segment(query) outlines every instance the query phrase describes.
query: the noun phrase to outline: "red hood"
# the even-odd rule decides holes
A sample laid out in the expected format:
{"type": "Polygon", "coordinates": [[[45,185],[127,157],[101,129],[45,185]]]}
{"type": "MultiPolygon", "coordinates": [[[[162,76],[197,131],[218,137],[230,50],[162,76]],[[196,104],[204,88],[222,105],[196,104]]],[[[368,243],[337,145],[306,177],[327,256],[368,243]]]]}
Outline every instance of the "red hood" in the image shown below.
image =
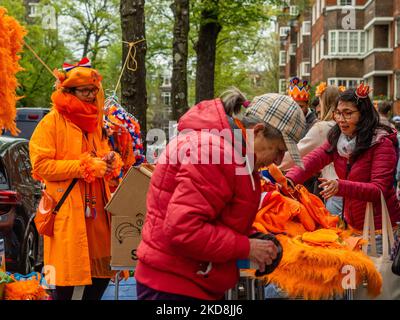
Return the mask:
{"type": "Polygon", "coordinates": [[[185,129],[190,129],[198,131],[204,129],[215,129],[220,130],[230,128],[221,100],[219,99],[209,100],[203,101],[196,105],[192,107],[183,115],[179,121],[178,126],[178,131],[181,131],[185,129]]]}
{"type": "Polygon", "coordinates": [[[378,129],[373,137],[371,144],[371,146],[381,142],[384,138],[387,138],[392,141],[393,145],[395,145],[396,146],[398,142],[397,137],[397,131],[393,129],[394,130],[390,133],[383,129],[378,129]]]}

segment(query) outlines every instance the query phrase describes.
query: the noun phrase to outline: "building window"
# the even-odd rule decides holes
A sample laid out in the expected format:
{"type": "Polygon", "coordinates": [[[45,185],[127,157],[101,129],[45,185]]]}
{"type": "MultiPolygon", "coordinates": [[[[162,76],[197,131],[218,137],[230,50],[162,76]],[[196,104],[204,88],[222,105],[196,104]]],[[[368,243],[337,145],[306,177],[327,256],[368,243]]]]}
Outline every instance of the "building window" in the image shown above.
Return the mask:
{"type": "Polygon", "coordinates": [[[324,57],[324,34],[320,39],[320,59],[323,59],[324,57]]]}
{"type": "Polygon", "coordinates": [[[286,37],[290,31],[290,27],[280,27],[280,37],[286,37]]]}
{"type": "Polygon", "coordinates": [[[349,52],[352,53],[357,53],[359,49],[359,45],[358,40],[359,42],[359,37],[358,33],[350,33],[349,36],[349,52]]]}
{"type": "Polygon", "coordinates": [[[363,31],[339,31],[335,30],[328,33],[330,38],[329,43],[329,54],[334,55],[355,55],[360,54],[365,52],[365,35],[363,31]]]}
{"type": "Polygon", "coordinates": [[[304,21],[302,25],[302,34],[303,36],[310,35],[311,33],[311,22],[309,21],[304,21]]]}
{"type": "Polygon", "coordinates": [[[365,52],[366,46],[366,34],[365,32],[361,32],[360,39],[360,50],[361,52],[365,52]]]}
{"type": "Polygon", "coordinates": [[[348,50],[347,44],[348,40],[348,32],[339,32],[338,35],[339,42],[338,45],[338,52],[341,53],[346,53],[348,50]]]}
{"type": "Polygon", "coordinates": [[[303,38],[302,34],[303,30],[302,32],[302,27],[300,27],[300,33],[299,31],[300,37],[300,44],[304,43],[303,42],[303,38]]]}
{"type": "Polygon", "coordinates": [[[326,1],[324,0],[322,0],[321,3],[321,15],[323,13],[326,5],[326,1]]]}
{"type": "Polygon", "coordinates": [[[302,62],[301,65],[301,76],[309,76],[311,71],[310,64],[310,62],[302,62]]]}
{"type": "Polygon", "coordinates": [[[285,66],[286,64],[286,51],[280,51],[279,61],[279,65],[281,66],[285,66]]]}
{"type": "Polygon", "coordinates": [[[299,10],[297,5],[291,5],[289,11],[290,15],[293,16],[298,16],[299,14],[299,10]]]}
{"type": "Polygon", "coordinates": [[[315,58],[316,64],[318,64],[320,60],[320,55],[319,42],[317,42],[315,48],[316,49],[315,58]]]}
{"type": "Polygon", "coordinates": [[[41,4],[37,3],[28,3],[29,9],[30,9],[29,16],[30,18],[34,18],[41,17],[41,15],[39,5],[41,4]]]}
{"type": "Polygon", "coordinates": [[[352,79],[354,80],[348,80],[346,88],[357,88],[357,87],[360,82],[360,80],[356,80],[352,79]]]}
{"type": "Polygon", "coordinates": [[[312,49],[312,54],[311,65],[313,69],[316,63],[315,54],[315,46],[313,46],[312,49]]]}
{"type": "Polygon", "coordinates": [[[345,6],[354,6],[355,4],[355,0],[338,0],[338,5],[345,6]]]}
{"type": "Polygon", "coordinates": [[[169,92],[162,92],[162,100],[164,105],[170,106],[171,104],[171,93],[169,92]]]}
{"type": "Polygon", "coordinates": [[[367,51],[371,51],[374,47],[374,28],[370,28],[366,33],[366,37],[367,43],[366,47],[367,51]]]}
{"type": "Polygon", "coordinates": [[[342,86],[346,87],[346,89],[352,88],[356,88],[358,85],[363,79],[359,78],[332,78],[328,79],[328,84],[331,85],[342,86]]]}
{"type": "Polygon", "coordinates": [[[290,43],[289,50],[289,55],[296,55],[296,45],[297,44],[293,43],[291,45],[290,43]]]}
{"type": "Polygon", "coordinates": [[[317,21],[320,15],[320,10],[321,0],[316,0],[316,19],[317,21]]]}
{"type": "Polygon", "coordinates": [[[316,5],[314,4],[312,8],[312,24],[314,25],[316,21],[316,5]]]}
{"type": "Polygon", "coordinates": [[[330,43],[329,50],[330,54],[336,53],[336,32],[331,32],[330,35],[330,43]]]}
{"type": "Polygon", "coordinates": [[[395,46],[399,46],[400,44],[400,17],[398,17],[395,22],[395,46]]]}
{"type": "Polygon", "coordinates": [[[286,94],[286,80],[284,79],[280,79],[279,82],[279,93],[282,94],[286,94]]]}
{"type": "Polygon", "coordinates": [[[395,76],[395,88],[396,92],[395,97],[396,100],[400,100],[400,73],[396,73],[395,76]]]}
{"type": "Polygon", "coordinates": [[[163,79],[163,85],[161,86],[170,86],[171,84],[171,77],[169,76],[164,76],[163,79]]]}

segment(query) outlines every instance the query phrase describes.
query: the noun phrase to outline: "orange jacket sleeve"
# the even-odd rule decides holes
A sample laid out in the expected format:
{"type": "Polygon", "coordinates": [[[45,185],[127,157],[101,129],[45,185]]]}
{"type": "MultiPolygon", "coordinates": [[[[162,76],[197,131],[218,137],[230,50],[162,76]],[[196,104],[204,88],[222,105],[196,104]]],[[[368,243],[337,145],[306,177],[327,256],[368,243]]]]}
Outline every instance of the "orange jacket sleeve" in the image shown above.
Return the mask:
{"type": "Polygon", "coordinates": [[[30,154],[32,165],[32,175],[37,179],[41,179],[49,181],[60,181],[69,179],[82,177],[80,166],[80,160],[76,159],[66,160],[56,160],[56,134],[62,134],[62,132],[56,132],[60,130],[60,128],[56,128],[55,118],[50,113],[37,126],[32,136],[29,144],[30,154]]]}

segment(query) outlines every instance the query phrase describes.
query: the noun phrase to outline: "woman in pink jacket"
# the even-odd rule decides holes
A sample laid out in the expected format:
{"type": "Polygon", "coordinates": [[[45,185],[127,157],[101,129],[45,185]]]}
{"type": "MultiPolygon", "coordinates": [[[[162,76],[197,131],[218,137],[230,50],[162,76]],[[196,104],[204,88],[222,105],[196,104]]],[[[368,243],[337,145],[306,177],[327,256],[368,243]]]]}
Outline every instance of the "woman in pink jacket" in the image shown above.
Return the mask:
{"type": "Polygon", "coordinates": [[[303,183],[305,180],[333,161],[338,178],[333,180],[323,179],[320,187],[325,188],[321,193],[325,199],[335,196],[342,196],[344,200],[344,220],[348,225],[357,230],[362,230],[367,202],[373,202],[374,208],[375,228],[381,229],[381,218],[380,195],[382,191],[387,204],[392,224],[400,220],[400,206],[395,194],[394,183],[394,174],[398,157],[397,152],[398,145],[395,131],[388,127],[379,123],[379,116],[368,95],[370,89],[362,84],[356,90],[352,89],[346,91],[340,95],[338,105],[333,113],[336,124],[329,133],[327,142],[303,158],[305,170],[295,167],[287,173],[287,178],[295,184],[303,183]]]}

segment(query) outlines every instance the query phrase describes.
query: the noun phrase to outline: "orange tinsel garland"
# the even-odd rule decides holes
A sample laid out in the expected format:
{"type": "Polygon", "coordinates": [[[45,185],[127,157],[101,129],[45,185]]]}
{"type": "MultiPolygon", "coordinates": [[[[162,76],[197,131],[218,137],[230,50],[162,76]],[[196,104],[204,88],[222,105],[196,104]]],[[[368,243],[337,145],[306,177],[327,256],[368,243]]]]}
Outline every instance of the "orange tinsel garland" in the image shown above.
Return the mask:
{"type": "Polygon", "coordinates": [[[12,135],[17,135],[19,131],[16,126],[15,120],[16,114],[16,101],[19,99],[16,94],[16,90],[18,86],[18,82],[16,78],[16,73],[22,70],[19,64],[20,56],[17,54],[21,51],[23,44],[23,38],[26,34],[26,30],[12,17],[8,16],[6,8],[0,7],[0,75],[0,100],[2,105],[0,109],[0,129],[5,129],[10,131],[12,135]]]}

